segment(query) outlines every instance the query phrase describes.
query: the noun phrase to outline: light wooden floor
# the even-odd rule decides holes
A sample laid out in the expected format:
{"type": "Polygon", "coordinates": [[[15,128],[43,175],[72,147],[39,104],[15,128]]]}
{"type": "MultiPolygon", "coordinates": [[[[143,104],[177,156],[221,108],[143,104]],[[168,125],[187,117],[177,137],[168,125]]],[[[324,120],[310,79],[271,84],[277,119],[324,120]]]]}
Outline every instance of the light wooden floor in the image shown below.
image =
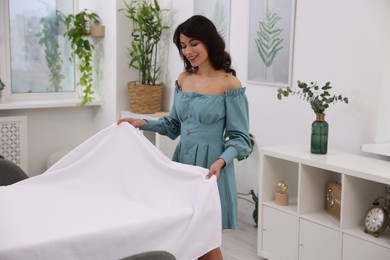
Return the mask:
{"type": "Polygon", "coordinates": [[[251,223],[247,221],[239,219],[239,224],[238,229],[234,230],[224,230],[222,236],[222,244],[221,248],[224,260],[259,260],[264,258],[257,256],[257,228],[251,223]]]}

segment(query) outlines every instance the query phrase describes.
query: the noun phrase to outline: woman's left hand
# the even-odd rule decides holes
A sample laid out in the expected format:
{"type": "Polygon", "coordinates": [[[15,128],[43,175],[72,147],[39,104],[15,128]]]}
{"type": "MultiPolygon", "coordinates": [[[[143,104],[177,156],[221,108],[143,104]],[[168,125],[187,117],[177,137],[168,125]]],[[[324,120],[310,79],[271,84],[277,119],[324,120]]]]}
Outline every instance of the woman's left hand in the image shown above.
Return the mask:
{"type": "Polygon", "coordinates": [[[213,176],[211,175],[215,175],[218,180],[220,173],[221,169],[225,166],[225,162],[222,158],[218,158],[210,167],[208,174],[206,175],[206,179],[209,179],[213,176]]]}

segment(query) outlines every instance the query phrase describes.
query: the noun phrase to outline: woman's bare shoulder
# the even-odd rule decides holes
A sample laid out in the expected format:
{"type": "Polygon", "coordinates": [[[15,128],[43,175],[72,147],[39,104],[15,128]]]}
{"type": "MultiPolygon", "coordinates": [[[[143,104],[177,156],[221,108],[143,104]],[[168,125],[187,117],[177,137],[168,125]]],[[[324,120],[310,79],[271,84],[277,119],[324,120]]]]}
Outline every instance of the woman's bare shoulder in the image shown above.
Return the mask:
{"type": "Polygon", "coordinates": [[[178,80],[177,78],[178,84],[179,86],[183,86],[185,79],[187,79],[190,75],[190,73],[188,71],[185,71],[181,72],[178,76],[178,80]]]}
{"type": "Polygon", "coordinates": [[[228,76],[226,78],[227,82],[226,87],[227,85],[227,90],[231,90],[239,88],[243,88],[242,87],[240,80],[237,77],[230,74],[228,74],[228,76]]]}

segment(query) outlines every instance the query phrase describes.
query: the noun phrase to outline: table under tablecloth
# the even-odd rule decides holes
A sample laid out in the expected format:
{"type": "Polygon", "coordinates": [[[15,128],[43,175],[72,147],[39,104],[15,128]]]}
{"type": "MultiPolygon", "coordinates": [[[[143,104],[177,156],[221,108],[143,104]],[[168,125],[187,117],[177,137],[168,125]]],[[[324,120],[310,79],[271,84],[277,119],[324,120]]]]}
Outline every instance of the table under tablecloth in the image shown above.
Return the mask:
{"type": "Polygon", "coordinates": [[[163,250],[172,253],[179,260],[192,260],[221,244],[221,219],[219,195],[215,176],[208,181],[204,178],[208,170],[200,167],[181,164],[171,161],[143,136],[139,130],[126,123],[118,125],[111,125],[82,143],[44,173],[9,186],[0,187],[0,259],[14,260],[33,259],[54,259],[58,260],[85,259],[118,259],[138,253],[155,250],[163,250]]]}

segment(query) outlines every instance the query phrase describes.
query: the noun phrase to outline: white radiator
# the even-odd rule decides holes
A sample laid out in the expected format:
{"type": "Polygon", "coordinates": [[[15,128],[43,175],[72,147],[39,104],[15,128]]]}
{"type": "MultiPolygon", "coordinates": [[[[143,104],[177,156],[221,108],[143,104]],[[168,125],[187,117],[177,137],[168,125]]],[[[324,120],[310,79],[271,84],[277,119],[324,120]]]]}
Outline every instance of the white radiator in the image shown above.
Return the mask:
{"type": "Polygon", "coordinates": [[[27,116],[18,116],[16,117],[0,117],[0,155],[13,162],[23,169],[28,174],[27,141],[27,116]]]}

